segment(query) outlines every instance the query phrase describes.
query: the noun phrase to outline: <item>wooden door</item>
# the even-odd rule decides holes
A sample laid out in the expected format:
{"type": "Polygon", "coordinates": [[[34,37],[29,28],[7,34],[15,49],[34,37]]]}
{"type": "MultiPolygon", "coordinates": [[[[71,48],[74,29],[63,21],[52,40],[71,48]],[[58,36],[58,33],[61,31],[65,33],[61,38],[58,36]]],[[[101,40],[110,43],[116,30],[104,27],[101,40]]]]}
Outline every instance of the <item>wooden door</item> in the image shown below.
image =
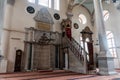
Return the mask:
{"type": "Polygon", "coordinates": [[[20,72],[21,70],[21,64],[22,54],[22,50],[17,50],[16,53],[15,66],[14,72],[15,71],[16,72],[20,72]]]}
{"type": "Polygon", "coordinates": [[[93,43],[89,42],[87,42],[88,49],[89,57],[89,61],[88,66],[89,70],[93,69],[94,67],[94,60],[93,47],[93,43]]]}

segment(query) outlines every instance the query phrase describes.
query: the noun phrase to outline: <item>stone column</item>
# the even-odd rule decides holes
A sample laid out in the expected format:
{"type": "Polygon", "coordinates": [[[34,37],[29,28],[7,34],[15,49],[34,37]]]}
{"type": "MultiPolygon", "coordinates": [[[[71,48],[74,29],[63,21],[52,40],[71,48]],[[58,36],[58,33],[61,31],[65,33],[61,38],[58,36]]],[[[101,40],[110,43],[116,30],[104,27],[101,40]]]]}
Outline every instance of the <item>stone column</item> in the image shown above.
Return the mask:
{"type": "Polygon", "coordinates": [[[10,31],[9,30],[11,26],[11,19],[13,10],[13,6],[12,1],[14,0],[3,0],[5,1],[4,4],[4,14],[3,19],[4,17],[3,25],[3,29],[1,37],[1,53],[6,59],[7,57],[9,46],[9,41],[10,31]]]}
{"type": "Polygon", "coordinates": [[[65,53],[65,70],[68,70],[68,53],[65,53]]]}
{"type": "Polygon", "coordinates": [[[108,48],[106,35],[104,22],[103,15],[102,4],[102,0],[94,0],[95,15],[96,21],[96,28],[97,26],[99,40],[100,52],[98,55],[98,61],[99,73],[102,75],[106,75],[115,74],[116,73],[114,67],[113,57],[111,55],[108,48]]]}
{"type": "MultiPolygon", "coordinates": [[[[3,18],[4,12],[3,14],[4,8],[4,4],[5,0],[0,0],[0,33],[3,25],[3,18]]],[[[0,35],[1,37],[1,33],[0,35]]]]}

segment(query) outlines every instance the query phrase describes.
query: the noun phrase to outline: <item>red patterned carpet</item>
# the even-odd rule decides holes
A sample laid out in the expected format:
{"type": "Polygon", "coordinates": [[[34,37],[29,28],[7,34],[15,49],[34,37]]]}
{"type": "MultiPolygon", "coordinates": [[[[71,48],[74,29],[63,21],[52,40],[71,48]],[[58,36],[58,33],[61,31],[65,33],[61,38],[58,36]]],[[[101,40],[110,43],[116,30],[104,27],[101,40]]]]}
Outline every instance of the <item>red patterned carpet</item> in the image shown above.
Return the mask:
{"type": "MultiPolygon", "coordinates": [[[[13,73],[0,74],[0,80],[120,80],[120,73],[116,74],[117,75],[107,76],[93,75],[85,75],[81,74],[68,71],[60,70],[56,70],[54,71],[41,71],[31,72],[27,72],[13,73]]],[[[120,72],[120,70],[116,70],[119,72],[120,72]]]]}

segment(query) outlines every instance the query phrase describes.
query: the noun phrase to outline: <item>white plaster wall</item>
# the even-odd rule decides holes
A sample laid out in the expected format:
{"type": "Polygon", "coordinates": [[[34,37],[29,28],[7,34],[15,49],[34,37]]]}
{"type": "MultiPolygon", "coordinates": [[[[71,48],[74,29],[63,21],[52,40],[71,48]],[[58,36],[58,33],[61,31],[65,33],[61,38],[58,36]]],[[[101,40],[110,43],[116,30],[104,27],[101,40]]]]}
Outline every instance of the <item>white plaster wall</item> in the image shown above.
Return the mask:
{"type": "MultiPolygon", "coordinates": [[[[9,43],[9,48],[8,61],[8,72],[10,72],[14,71],[15,60],[16,54],[16,50],[21,49],[23,52],[24,50],[24,35],[25,37],[24,33],[12,32],[10,32],[11,36],[10,34],[9,43]],[[15,38],[17,39],[14,39],[15,38]]],[[[24,52],[23,53],[24,55],[24,52]]]]}
{"type": "MultiPolygon", "coordinates": [[[[33,18],[38,10],[40,10],[43,6],[31,4],[32,3],[27,2],[27,0],[16,0],[14,8],[13,16],[12,25],[12,29],[23,30],[24,30],[25,27],[35,27],[35,20],[34,22],[33,18]],[[33,6],[34,7],[36,12],[33,14],[31,14],[27,13],[26,8],[28,6],[33,6]]],[[[58,32],[62,31],[60,29],[59,23],[60,25],[61,20],[62,19],[65,18],[66,18],[65,11],[66,13],[66,6],[68,5],[65,5],[66,1],[64,0],[60,0],[60,5],[61,3],[60,10],[60,11],[55,10],[48,8],[48,10],[50,13],[52,17],[53,17],[54,12],[55,13],[59,13],[61,17],[61,18],[60,20],[56,20],[53,18],[54,22],[55,24],[53,26],[53,31],[60,31],[58,32]]]]}
{"type": "MultiPolygon", "coordinates": [[[[11,31],[10,33],[10,37],[8,41],[9,41],[9,44],[8,49],[9,47],[8,54],[8,72],[12,72],[14,71],[15,57],[15,50],[18,49],[24,50],[24,40],[25,36],[24,29],[26,27],[35,27],[35,20],[34,22],[33,17],[36,15],[34,14],[39,10],[41,10],[39,9],[43,7],[42,6],[34,5],[28,2],[26,1],[28,0],[15,0],[15,4],[13,8],[13,14],[11,22],[11,28],[9,29],[19,31],[22,31],[20,32],[11,31]],[[34,7],[36,12],[35,13],[33,14],[31,14],[27,13],[26,8],[28,6],[32,6],[34,7]],[[18,38],[21,40],[15,40],[10,38],[18,38]]],[[[49,11],[52,16],[52,18],[54,13],[59,13],[61,18],[59,19],[61,20],[55,20],[53,17],[54,23],[53,27],[53,31],[55,31],[61,32],[61,30],[60,23],[63,18],[66,18],[66,14],[67,4],[66,6],[67,1],[65,0],[60,0],[60,11],[55,10],[51,9],[48,8],[49,11]]]]}
{"type": "Polygon", "coordinates": [[[91,24],[91,20],[90,22],[91,18],[91,17],[89,13],[86,8],[85,8],[81,6],[76,6],[76,8],[75,6],[73,10],[72,13],[73,11],[72,24],[72,36],[76,41],[80,43],[80,39],[81,33],[80,32],[87,26],[89,26],[90,29],[93,30],[92,28],[93,28],[91,24]],[[84,14],[85,15],[87,19],[87,23],[85,24],[81,24],[79,21],[79,14],[84,14]],[[73,25],[74,23],[78,23],[79,27],[79,29],[75,29],[73,25]]]}

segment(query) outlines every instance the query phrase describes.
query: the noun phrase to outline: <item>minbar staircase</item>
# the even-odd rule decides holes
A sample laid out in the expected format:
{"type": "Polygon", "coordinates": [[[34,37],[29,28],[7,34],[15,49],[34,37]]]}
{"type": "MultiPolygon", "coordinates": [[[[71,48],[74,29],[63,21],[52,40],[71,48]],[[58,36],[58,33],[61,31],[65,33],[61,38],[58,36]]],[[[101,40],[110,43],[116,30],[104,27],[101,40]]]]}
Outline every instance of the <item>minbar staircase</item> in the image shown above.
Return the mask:
{"type": "Polygon", "coordinates": [[[66,47],[70,49],[75,56],[83,66],[84,68],[83,72],[80,72],[86,74],[88,73],[87,66],[87,56],[86,58],[87,54],[87,53],[83,47],[82,49],[82,46],[73,38],[70,39],[66,37],[64,37],[65,39],[65,43],[64,41],[65,44],[63,45],[65,49],[66,47]]]}
{"type": "Polygon", "coordinates": [[[80,61],[83,65],[84,63],[85,58],[84,57],[86,53],[84,49],[77,43],[75,39],[71,38],[71,39],[70,41],[67,37],[66,41],[67,39],[67,45],[74,54],[80,61]]]}

